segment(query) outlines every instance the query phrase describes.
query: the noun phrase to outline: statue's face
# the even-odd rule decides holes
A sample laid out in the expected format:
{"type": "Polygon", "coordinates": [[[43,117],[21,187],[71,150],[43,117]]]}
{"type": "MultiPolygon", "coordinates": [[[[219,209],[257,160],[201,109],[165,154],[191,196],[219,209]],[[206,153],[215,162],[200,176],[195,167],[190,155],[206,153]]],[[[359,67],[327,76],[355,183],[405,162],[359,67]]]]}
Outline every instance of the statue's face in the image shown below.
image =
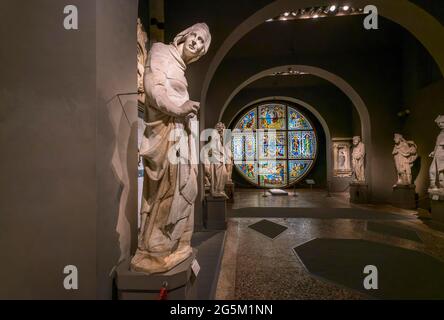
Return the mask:
{"type": "Polygon", "coordinates": [[[444,119],[443,121],[439,121],[438,124],[438,125],[440,129],[444,129],[444,119]]]}
{"type": "Polygon", "coordinates": [[[395,136],[394,138],[394,142],[397,144],[400,143],[400,137],[399,136],[395,136]]]}
{"type": "Polygon", "coordinates": [[[356,137],[353,139],[353,142],[354,146],[358,145],[360,141],[360,139],[356,137]]]}
{"type": "Polygon", "coordinates": [[[193,58],[198,57],[203,49],[204,49],[205,43],[205,37],[204,32],[200,30],[198,30],[191,32],[186,38],[184,44],[183,51],[185,56],[190,60],[193,58]]]}

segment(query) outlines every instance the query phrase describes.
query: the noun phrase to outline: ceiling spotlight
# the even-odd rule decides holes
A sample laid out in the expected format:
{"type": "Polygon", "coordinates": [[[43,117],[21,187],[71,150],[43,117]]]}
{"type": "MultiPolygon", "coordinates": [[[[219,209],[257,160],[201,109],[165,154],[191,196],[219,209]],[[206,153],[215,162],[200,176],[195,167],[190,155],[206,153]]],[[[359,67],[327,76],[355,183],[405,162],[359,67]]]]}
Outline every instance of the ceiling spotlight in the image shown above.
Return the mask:
{"type": "Polygon", "coordinates": [[[320,15],[316,14],[312,17],[315,19],[319,18],[319,16],[320,15]]]}
{"type": "Polygon", "coordinates": [[[285,12],[284,15],[286,17],[287,17],[291,14],[289,12],[285,12]]]}
{"type": "Polygon", "coordinates": [[[332,12],[336,11],[337,8],[336,5],[332,5],[331,7],[330,5],[329,11],[332,12]]]}
{"type": "Polygon", "coordinates": [[[267,22],[271,22],[275,19],[271,18],[267,20],[265,21],[267,22]]]}
{"type": "Polygon", "coordinates": [[[345,11],[348,11],[350,8],[350,6],[346,5],[341,8],[345,11]]]}
{"type": "Polygon", "coordinates": [[[291,16],[295,16],[294,17],[298,14],[295,12],[290,13],[293,15],[291,16]]]}

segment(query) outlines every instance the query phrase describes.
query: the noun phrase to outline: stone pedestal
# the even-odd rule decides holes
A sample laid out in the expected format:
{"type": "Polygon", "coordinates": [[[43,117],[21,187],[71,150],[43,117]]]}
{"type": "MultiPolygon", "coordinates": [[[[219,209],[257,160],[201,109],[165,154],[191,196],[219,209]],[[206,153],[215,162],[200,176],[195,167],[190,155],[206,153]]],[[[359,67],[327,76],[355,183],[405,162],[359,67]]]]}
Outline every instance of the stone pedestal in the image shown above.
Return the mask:
{"type": "Polygon", "coordinates": [[[215,198],[211,196],[207,195],[205,198],[204,209],[204,225],[207,229],[214,230],[226,230],[226,199],[222,198],[215,198]]]}
{"type": "Polygon", "coordinates": [[[193,254],[187,259],[171,270],[165,273],[147,274],[130,270],[130,259],[127,259],[118,266],[117,271],[116,283],[117,287],[119,300],[158,300],[161,289],[166,282],[167,286],[167,300],[195,300],[197,296],[197,280],[194,275],[191,268],[192,263],[196,256],[197,250],[193,248],[193,254]]]}
{"type": "Polygon", "coordinates": [[[225,186],[225,192],[228,197],[227,202],[233,203],[234,201],[234,184],[232,181],[231,183],[227,183],[225,186]]]}
{"type": "Polygon", "coordinates": [[[368,185],[364,183],[353,182],[351,183],[350,184],[350,201],[351,203],[360,204],[364,204],[368,203],[369,198],[368,193],[368,185]]]}
{"type": "Polygon", "coordinates": [[[415,189],[416,189],[415,185],[395,185],[393,188],[392,198],[391,202],[393,206],[400,208],[411,210],[413,210],[417,208],[416,199],[416,193],[415,189]]]}
{"type": "Polygon", "coordinates": [[[442,223],[444,223],[444,192],[443,188],[438,190],[429,190],[430,197],[431,201],[431,215],[433,220],[442,223]]]}

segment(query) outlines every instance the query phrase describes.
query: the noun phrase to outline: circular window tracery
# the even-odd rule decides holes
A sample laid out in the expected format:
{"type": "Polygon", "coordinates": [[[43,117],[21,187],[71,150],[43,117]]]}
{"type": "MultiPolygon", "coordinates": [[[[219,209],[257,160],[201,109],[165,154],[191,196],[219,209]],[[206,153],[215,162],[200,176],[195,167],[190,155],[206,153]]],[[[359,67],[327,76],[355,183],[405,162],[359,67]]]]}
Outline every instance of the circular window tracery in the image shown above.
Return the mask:
{"type": "Polygon", "coordinates": [[[265,103],[251,108],[241,116],[234,128],[232,135],[232,145],[235,168],[239,171],[244,178],[254,185],[267,188],[276,188],[287,187],[298,182],[306,176],[312,168],[316,158],[318,146],[316,133],[310,120],[306,117],[296,107],[280,103],[265,103]]]}

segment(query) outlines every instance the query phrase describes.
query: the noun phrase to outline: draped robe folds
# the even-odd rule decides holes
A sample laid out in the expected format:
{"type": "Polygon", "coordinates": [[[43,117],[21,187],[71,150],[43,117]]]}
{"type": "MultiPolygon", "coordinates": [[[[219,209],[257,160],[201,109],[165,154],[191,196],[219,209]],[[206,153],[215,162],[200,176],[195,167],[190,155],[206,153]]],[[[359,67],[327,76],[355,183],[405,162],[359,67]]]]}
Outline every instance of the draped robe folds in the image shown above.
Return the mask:
{"type": "Polygon", "coordinates": [[[225,154],[227,151],[224,147],[222,143],[219,135],[214,137],[214,141],[210,141],[211,149],[211,160],[206,158],[205,161],[205,176],[206,183],[210,190],[210,194],[214,197],[219,198],[228,198],[225,192],[225,186],[228,181],[229,177],[228,167],[225,162],[229,159],[230,154],[229,153],[227,159],[225,159],[225,154]]]}
{"type": "Polygon", "coordinates": [[[432,184],[436,186],[437,178],[439,181],[439,188],[444,188],[444,130],[442,130],[437,139],[435,148],[434,152],[434,156],[430,170],[430,177],[432,184]]]}
{"type": "Polygon", "coordinates": [[[144,182],[141,209],[141,224],[138,241],[138,248],[131,262],[132,270],[148,273],[155,273],[167,271],[186,259],[193,253],[190,243],[194,225],[194,204],[197,194],[197,158],[195,141],[191,135],[191,126],[194,118],[177,118],[170,111],[178,108],[189,99],[187,88],[187,81],[184,74],[186,66],[175,46],[156,43],[152,47],[147,60],[145,74],[145,89],[146,93],[145,114],[146,128],[141,142],[140,152],[144,165],[144,182]],[[174,148],[179,138],[181,147],[179,152],[174,148]],[[170,162],[172,153],[179,162],[170,162]]]}
{"type": "Polygon", "coordinates": [[[361,141],[357,146],[353,148],[352,155],[352,160],[354,179],[361,182],[365,181],[364,163],[365,159],[365,147],[364,145],[361,141]]]}
{"type": "Polygon", "coordinates": [[[411,141],[403,141],[395,146],[393,151],[394,159],[398,176],[398,184],[407,185],[411,185],[412,181],[411,169],[414,163],[418,156],[417,153],[417,148],[415,144],[411,141]]]}

